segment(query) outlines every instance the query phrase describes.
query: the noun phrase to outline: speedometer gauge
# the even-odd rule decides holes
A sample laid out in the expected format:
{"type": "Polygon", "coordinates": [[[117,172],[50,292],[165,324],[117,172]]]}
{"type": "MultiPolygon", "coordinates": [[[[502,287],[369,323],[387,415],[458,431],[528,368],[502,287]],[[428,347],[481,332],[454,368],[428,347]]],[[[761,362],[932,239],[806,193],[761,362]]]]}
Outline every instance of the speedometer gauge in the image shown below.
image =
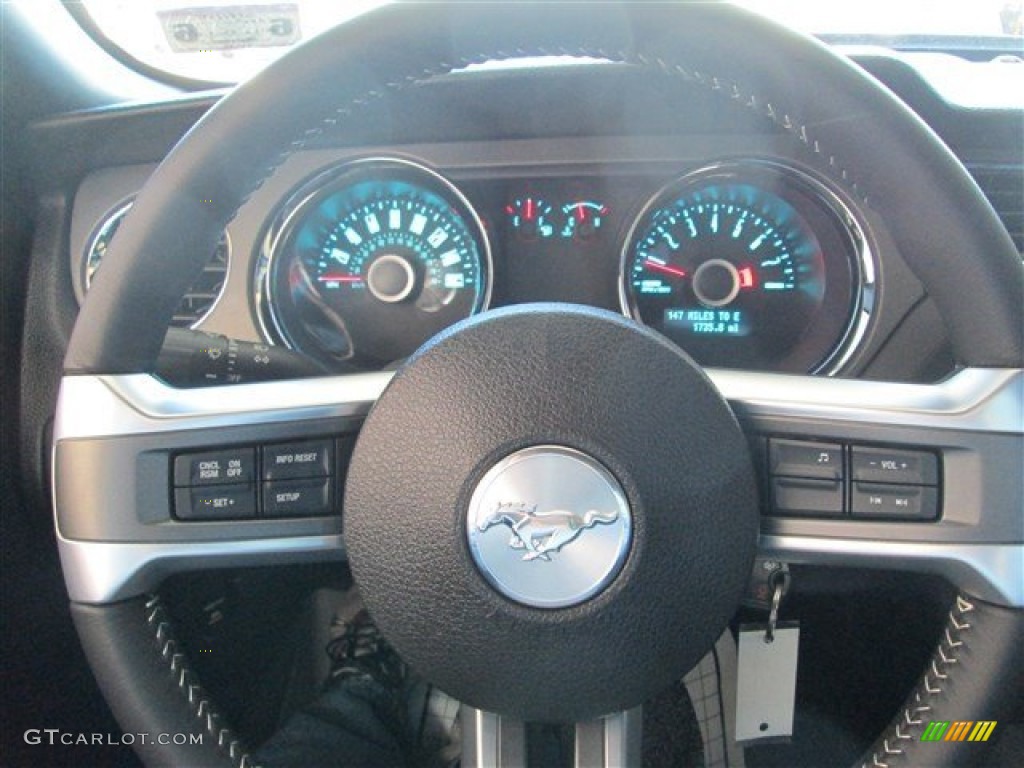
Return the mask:
{"type": "Polygon", "coordinates": [[[264,308],[274,334],[287,345],[308,352],[333,367],[377,368],[409,355],[433,334],[486,307],[490,290],[490,254],[479,218],[458,190],[438,174],[407,161],[377,160],[352,163],[316,181],[300,195],[275,235],[272,252],[260,278],[266,299],[264,308]]]}
{"type": "Polygon", "coordinates": [[[872,273],[863,237],[838,197],[817,182],[795,170],[767,164],[746,163],[703,169],[668,185],[651,200],[635,221],[624,251],[620,290],[624,311],[669,337],[705,365],[800,372],[837,369],[847,358],[851,343],[863,328],[867,276],[872,273]]]}

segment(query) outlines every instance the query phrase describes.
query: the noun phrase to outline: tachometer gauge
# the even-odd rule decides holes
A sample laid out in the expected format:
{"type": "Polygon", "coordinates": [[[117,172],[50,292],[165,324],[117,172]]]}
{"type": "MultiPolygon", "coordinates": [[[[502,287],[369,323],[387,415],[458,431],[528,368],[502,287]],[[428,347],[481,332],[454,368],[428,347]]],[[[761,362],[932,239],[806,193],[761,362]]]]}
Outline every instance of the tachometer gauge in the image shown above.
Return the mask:
{"type": "Polygon", "coordinates": [[[752,163],[710,168],[689,175],[665,187],[647,205],[634,224],[624,251],[620,291],[625,312],[669,337],[705,365],[802,372],[835,369],[846,358],[847,342],[854,338],[872,271],[862,236],[838,198],[819,183],[792,169],[752,163]]]}
{"type": "Polygon", "coordinates": [[[336,367],[377,368],[407,356],[432,335],[486,307],[490,290],[490,254],[481,222],[462,193],[435,172],[405,161],[384,160],[354,162],[315,182],[288,215],[275,238],[272,253],[261,277],[266,296],[265,308],[275,335],[288,345],[303,350],[336,367]]]}

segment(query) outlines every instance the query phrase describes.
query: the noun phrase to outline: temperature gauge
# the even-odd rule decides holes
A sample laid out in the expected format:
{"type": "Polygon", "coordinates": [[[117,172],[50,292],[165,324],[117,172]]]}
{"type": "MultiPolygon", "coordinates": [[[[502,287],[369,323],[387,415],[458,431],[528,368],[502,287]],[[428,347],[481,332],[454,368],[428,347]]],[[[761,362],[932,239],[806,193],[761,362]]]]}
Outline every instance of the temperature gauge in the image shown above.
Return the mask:
{"type": "Polygon", "coordinates": [[[562,238],[580,241],[588,241],[597,236],[609,212],[608,207],[599,202],[591,201],[577,201],[563,205],[562,210],[564,223],[561,232],[562,238]]]}

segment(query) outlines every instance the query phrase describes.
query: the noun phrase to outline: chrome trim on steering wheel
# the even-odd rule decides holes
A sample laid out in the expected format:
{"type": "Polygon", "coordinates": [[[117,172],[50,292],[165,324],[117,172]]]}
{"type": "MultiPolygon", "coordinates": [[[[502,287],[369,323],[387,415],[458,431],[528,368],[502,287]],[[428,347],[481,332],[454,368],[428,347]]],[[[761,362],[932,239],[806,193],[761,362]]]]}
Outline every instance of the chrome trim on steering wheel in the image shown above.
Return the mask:
{"type": "MultiPolygon", "coordinates": [[[[53,440],[114,436],[259,423],[365,415],[393,377],[392,371],[207,388],[177,389],[148,374],[66,376],[62,382],[53,440]]],[[[1024,369],[965,369],[937,384],[923,385],[710,369],[706,372],[729,402],[754,415],[784,415],[801,418],[827,418],[839,421],[880,423],[947,430],[954,429],[1022,435],[1024,431],[1024,369]]]]}
{"type": "Polygon", "coordinates": [[[382,372],[241,385],[225,388],[177,389],[148,374],[105,376],[68,376],[62,381],[53,440],[121,436],[181,430],[214,429],[221,427],[365,415],[390,381],[394,373],[382,372]]]}
{"type": "Polygon", "coordinates": [[[196,570],[208,567],[251,567],[296,562],[319,562],[345,559],[342,535],[241,540],[226,542],[138,543],[75,541],[58,535],[62,567],[70,599],[75,602],[90,603],[108,603],[156,589],[167,575],[184,570],[196,570]]]}
{"type": "Polygon", "coordinates": [[[1024,544],[955,544],[872,541],[866,548],[863,541],[813,537],[762,534],[759,540],[759,556],[783,559],[790,563],[871,568],[901,567],[907,570],[943,575],[962,588],[996,603],[1024,607],[1024,544]]]}

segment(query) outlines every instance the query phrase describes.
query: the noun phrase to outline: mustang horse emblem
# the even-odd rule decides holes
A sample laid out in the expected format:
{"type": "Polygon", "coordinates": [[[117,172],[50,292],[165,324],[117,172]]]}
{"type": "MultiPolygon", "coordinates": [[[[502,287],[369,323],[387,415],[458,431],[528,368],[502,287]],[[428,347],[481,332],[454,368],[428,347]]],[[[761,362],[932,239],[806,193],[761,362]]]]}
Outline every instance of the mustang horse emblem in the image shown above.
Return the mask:
{"type": "Polygon", "coordinates": [[[579,536],[585,530],[599,524],[608,524],[618,520],[618,511],[606,512],[591,510],[582,515],[560,510],[538,513],[535,506],[529,507],[522,503],[499,503],[491,514],[478,524],[479,531],[484,531],[496,525],[503,524],[511,529],[513,535],[508,545],[514,549],[527,549],[522,559],[527,561],[538,559],[550,561],[550,553],[556,552],[579,536]]]}

